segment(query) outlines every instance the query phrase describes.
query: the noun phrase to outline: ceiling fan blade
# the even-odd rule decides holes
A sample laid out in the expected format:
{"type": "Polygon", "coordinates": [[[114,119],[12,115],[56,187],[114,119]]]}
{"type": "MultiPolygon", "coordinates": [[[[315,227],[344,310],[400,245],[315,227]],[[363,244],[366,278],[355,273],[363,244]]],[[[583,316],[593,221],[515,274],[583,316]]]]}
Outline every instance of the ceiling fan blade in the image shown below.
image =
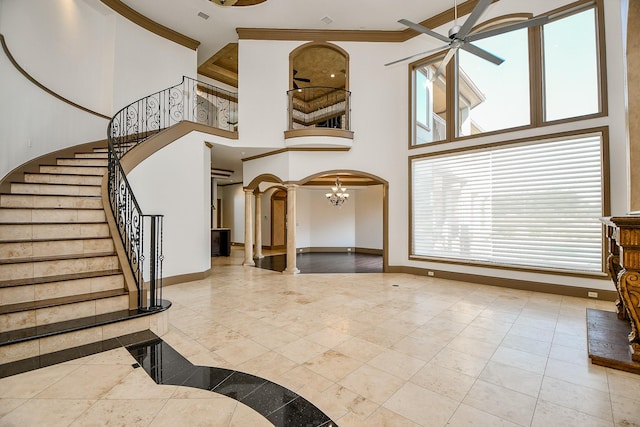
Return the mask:
{"type": "Polygon", "coordinates": [[[460,47],[464,50],[486,60],[496,65],[500,65],[505,60],[483,49],[469,43],[465,43],[460,47]]]}
{"type": "Polygon", "coordinates": [[[299,89],[299,87],[295,81],[293,81],[293,88],[295,89],[299,89]]]}
{"type": "Polygon", "coordinates": [[[435,73],[431,79],[433,81],[444,71],[448,63],[454,55],[458,48],[451,48],[446,55],[439,66],[435,73]]]}
{"type": "Polygon", "coordinates": [[[429,54],[430,53],[439,51],[443,49],[449,45],[444,45],[437,48],[432,49],[419,53],[400,59],[384,64],[386,66],[392,65],[401,62],[417,57],[429,54]]]}
{"type": "Polygon", "coordinates": [[[470,15],[461,27],[456,36],[456,38],[460,39],[464,39],[469,33],[473,27],[492,2],[492,0],[479,0],[476,6],[470,15]]]}
{"type": "Polygon", "coordinates": [[[449,43],[451,40],[447,37],[429,29],[429,28],[423,26],[412,22],[405,19],[400,19],[398,22],[414,30],[431,36],[440,40],[444,42],[449,43]]]}
{"type": "Polygon", "coordinates": [[[539,16],[541,17],[534,18],[524,21],[512,24],[478,33],[470,35],[464,40],[469,42],[478,40],[490,37],[508,32],[539,25],[542,25],[548,21],[548,16],[539,16]]]}
{"type": "Polygon", "coordinates": [[[302,81],[300,82],[305,82],[309,83],[311,80],[307,78],[301,78],[293,77],[293,80],[302,81]]]}

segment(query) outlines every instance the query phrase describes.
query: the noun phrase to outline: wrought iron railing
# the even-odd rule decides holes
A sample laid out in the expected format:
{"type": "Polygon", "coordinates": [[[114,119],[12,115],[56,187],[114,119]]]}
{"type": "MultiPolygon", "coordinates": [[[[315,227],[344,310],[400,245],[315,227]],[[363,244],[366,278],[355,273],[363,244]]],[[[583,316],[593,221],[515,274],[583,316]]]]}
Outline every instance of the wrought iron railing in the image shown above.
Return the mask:
{"type": "Polygon", "coordinates": [[[144,214],[137,201],[120,162],[121,158],[131,149],[151,136],[182,121],[195,122],[232,131],[237,130],[237,95],[184,76],[183,81],[179,84],[136,101],[119,111],[111,120],[108,126],[109,153],[108,172],[108,191],[110,204],[121,240],[133,274],[138,292],[138,308],[142,310],[153,310],[162,307],[162,263],[164,258],[162,248],[163,216],[144,214]]]}
{"type": "Polygon", "coordinates": [[[329,87],[310,86],[302,88],[289,90],[287,93],[288,99],[289,121],[289,130],[321,127],[350,130],[350,98],[351,92],[346,90],[329,87]]]}

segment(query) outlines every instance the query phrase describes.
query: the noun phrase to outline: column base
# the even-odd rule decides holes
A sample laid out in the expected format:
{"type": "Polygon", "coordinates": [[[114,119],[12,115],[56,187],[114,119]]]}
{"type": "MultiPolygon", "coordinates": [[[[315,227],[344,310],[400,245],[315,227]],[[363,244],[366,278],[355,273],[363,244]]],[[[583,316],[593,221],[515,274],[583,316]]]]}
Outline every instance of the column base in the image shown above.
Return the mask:
{"type": "Polygon", "coordinates": [[[299,274],[300,272],[299,268],[289,269],[288,268],[283,271],[283,274],[291,274],[289,275],[299,274]]]}
{"type": "Polygon", "coordinates": [[[241,265],[246,266],[253,266],[251,267],[255,266],[255,262],[252,261],[248,262],[250,261],[246,261],[241,265]]]}

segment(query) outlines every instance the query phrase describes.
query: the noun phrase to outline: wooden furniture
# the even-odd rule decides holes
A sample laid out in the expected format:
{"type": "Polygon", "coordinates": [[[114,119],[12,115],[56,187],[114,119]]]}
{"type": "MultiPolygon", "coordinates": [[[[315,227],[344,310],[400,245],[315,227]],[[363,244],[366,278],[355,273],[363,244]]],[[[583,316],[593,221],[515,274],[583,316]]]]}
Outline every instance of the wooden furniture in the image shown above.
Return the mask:
{"type": "Polygon", "coordinates": [[[606,229],[608,257],[607,262],[609,272],[618,293],[617,308],[617,318],[630,324],[631,330],[628,336],[629,349],[632,362],[640,362],[640,338],[639,334],[640,328],[640,215],[630,215],[621,217],[606,217],[601,219],[606,229]]]}
{"type": "Polygon", "coordinates": [[[211,256],[230,256],[231,250],[231,238],[230,229],[226,228],[215,228],[211,230],[211,256]]]}

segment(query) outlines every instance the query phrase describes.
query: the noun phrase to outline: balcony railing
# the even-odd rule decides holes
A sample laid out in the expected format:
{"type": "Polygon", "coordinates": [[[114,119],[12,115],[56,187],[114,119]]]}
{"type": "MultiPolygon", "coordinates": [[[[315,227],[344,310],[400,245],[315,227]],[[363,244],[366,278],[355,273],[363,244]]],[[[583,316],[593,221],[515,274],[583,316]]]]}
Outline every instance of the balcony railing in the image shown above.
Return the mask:
{"type": "Polygon", "coordinates": [[[350,130],[350,98],[351,92],[346,90],[329,87],[311,86],[287,91],[288,101],[289,121],[288,130],[315,128],[329,128],[346,130],[350,130]]]}
{"type": "Polygon", "coordinates": [[[162,238],[163,216],[144,214],[136,199],[120,161],[127,152],[146,139],[182,121],[196,122],[231,131],[237,130],[237,95],[184,76],[183,81],[179,84],[136,101],[121,110],[113,117],[108,126],[109,153],[108,172],[108,185],[109,201],[119,234],[133,274],[138,292],[138,308],[144,310],[155,310],[162,306],[162,262],[164,258],[162,248],[162,238]]]}

